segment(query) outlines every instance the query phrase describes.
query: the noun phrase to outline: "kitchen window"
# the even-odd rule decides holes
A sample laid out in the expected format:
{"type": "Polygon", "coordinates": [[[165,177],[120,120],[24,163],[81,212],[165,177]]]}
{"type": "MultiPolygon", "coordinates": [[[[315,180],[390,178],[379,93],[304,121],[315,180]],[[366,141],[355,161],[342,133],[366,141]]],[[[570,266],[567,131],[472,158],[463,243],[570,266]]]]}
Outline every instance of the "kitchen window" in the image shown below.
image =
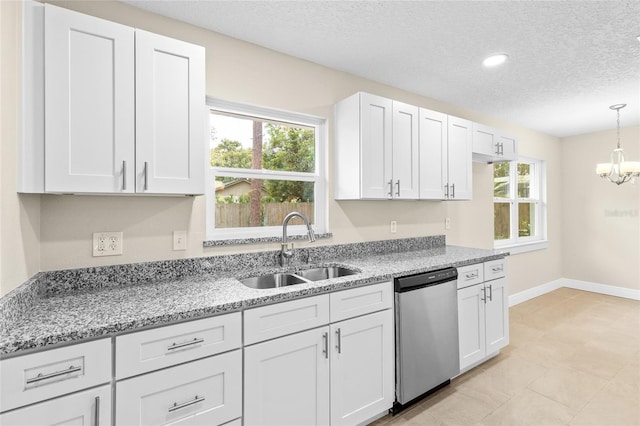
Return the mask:
{"type": "Polygon", "coordinates": [[[494,175],[494,248],[507,248],[513,253],[547,248],[546,233],[546,173],[544,161],[520,157],[517,161],[494,163],[493,167],[494,175]]]}
{"type": "MultiPolygon", "coordinates": [[[[259,238],[278,237],[282,235],[281,225],[285,216],[292,211],[304,213],[309,219],[318,234],[327,233],[326,194],[326,122],[324,118],[208,98],[210,134],[209,157],[210,168],[207,179],[207,240],[238,240],[259,238]]],[[[288,228],[289,235],[306,235],[307,231],[300,219],[294,218],[288,228]]]]}

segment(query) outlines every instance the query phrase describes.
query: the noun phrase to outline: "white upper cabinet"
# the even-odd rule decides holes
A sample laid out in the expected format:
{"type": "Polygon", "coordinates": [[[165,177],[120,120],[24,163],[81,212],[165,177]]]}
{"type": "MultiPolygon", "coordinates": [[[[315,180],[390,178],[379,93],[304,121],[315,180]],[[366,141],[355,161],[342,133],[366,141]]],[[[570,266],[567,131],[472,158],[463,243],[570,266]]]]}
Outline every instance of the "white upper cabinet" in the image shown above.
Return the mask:
{"type": "Polygon", "coordinates": [[[26,132],[22,141],[19,192],[52,193],[98,193],[118,194],[137,193],[160,194],[200,194],[204,192],[205,143],[205,55],[204,48],[51,5],[31,4],[25,6],[25,68],[36,68],[27,74],[23,84],[24,128],[44,129],[26,132]],[[44,111],[38,110],[38,103],[44,103],[44,111]],[[44,80],[44,89],[38,81],[39,77],[44,80]]]}
{"type": "Polygon", "coordinates": [[[170,194],[200,194],[204,192],[204,172],[205,86],[205,48],[188,43],[136,29],[136,175],[136,192],[144,192],[170,194]]]}
{"type": "Polygon", "coordinates": [[[45,192],[93,192],[97,193],[134,192],[133,180],[134,176],[134,29],[90,16],[45,4],[45,158],[45,192]]]}
{"type": "Polygon", "coordinates": [[[447,129],[448,115],[420,107],[419,118],[419,133],[420,181],[420,198],[440,200],[445,199],[445,187],[447,184],[447,172],[448,168],[447,163],[447,129]]]}
{"type": "Polygon", "coordinates": [[[445,198],[453,200],[472,200],[472,122],[458,117],[448,116],[447,161],[447,184],[445,188],[445,198]]]}
{"type": "Polygon", "coordinates": [[[476,123],[473,123],[473,161],[486,162],[490,163],[517,160],[517,142],[515,137],[505,134],[498,129],[476,123]]]}
{"type": "Polygon", "coordinates": [[[417,199],[419,195],[418,119],[418,108],[382,97],[366,93],[360,92],[336,104],[335,111],[335,151],[334,155],[335,185],[334,198],[339,199],[417,199]]]}

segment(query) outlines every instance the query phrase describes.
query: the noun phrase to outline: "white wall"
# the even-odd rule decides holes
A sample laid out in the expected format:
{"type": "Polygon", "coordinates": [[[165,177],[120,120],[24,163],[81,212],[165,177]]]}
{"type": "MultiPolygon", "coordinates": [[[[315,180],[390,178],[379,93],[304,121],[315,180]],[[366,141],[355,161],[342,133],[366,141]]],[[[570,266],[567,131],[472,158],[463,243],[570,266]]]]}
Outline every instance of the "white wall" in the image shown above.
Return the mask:
{"type": "MultiPolygon", "coordinates": [[[[610,153],[616,145],[616,130],[611,130],[561,139],[561,146],[565,164],[562,171],[562,184],[564,188],[563,222],[564,258],[564,277],[572,279],[633,289],[640,290],[640,180],[618,186],[595,175],[595,164],[609,161],[610,153]]],[[[640,161],[640,127],[621,128],[621,145],[628,160],[640,161]]],[[[603,114],[609,113],[605,108],[603,114]]]]}
{"type": "MultiPolygon", "coordinates": [[[[3,218],[3,229],[10,228],[11,232],[2,234],[2,295],[14,288],[38,270],[49,270],[221,254],[277,248],[277,244],[269,244],[203,249],[205,205],[203,197],[169,197],[27,196],[15,194],[15,179],[5,180],[5,166],[13,176],[16,171],[15,157],[5,158],[5,150],[16,151],[16,138],[5,138],[2,132],[3,201],[7,197],[11,217],[3,218]],[[91,257],[91,233],[101,231],[124,231],[124,256],[96,258],[91,257]],[[188,229],[189,247],[188,251],[174,252],[171,247],[171,232],[179,229],[188,229]],[[6,247],[16,243],[29,249],[6,254],[6,247]],[[24,218],[30,219],[31,229],[25,229],[24,218]]],[[[521,153],[548,160],[551,183],[559,180],[560,147],[557,139],[492,118],[269,50],[137,9],[124,4],[106,2],[55,2],[66,7],[128,25],[203,45],[207,50],[207,95],[215,97],[328,117],[330,135],[333,105],[339,100],[362,90],[502,128],[518,136],[521,153]]],[[[320,245],[439,234],[445,233],[444,218],[452,217],[452,229],[446,233],[450,244],[491,248],[493,215],[491,165],[474,164],[474,201],[448,202],[367,202],[349,201],[329,202],[330,228],[335,238],[318,242],[320,245]],[[392,220],[398,221],[398,233],[390,234],[388,224],[392,220]]],[[[560,187],[552,184],[549,189],[549,237],[552,242],[550,250],[513,256],[509,260],[512,293],[561,277],[560,187]]],[[[7,100],[2,96],[2,120],[9,119],[15,125],[18,118],[4,108],[15,110],[18,103],[16,93],[7,100]]],[[[14,73],[9,80],[16,85],[19,74],[14,73]]],[[[11,8],[2,3],[2,13],[11,8]]],[[[5,57],[3,28],[3,73],[5,57]]],[[[11,50],[19,56],[19,47],[11,50]]]]}

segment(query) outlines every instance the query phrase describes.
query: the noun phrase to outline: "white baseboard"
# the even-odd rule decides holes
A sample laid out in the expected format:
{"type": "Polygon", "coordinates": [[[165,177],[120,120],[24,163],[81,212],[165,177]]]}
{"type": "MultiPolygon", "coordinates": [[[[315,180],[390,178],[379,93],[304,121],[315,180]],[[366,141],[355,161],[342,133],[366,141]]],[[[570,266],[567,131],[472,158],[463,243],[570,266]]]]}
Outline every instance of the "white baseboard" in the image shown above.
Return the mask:
{"type": "Polygon", "coordinates": [[[564,279],[558,279],[526,290],[509,296],[509,305],[510,307],[555,290],[560,288],[564,286],[564,279]]]}
{"type": "Polygon", "coordinates": [[[624,298],[636,300],[640,300],[640,290],[631,289],[620,287],[565,278],[561,278],[526,290],[509,296],[509,307],[513,306],[544,294],[555,290],[564,287],[624,298]]]}

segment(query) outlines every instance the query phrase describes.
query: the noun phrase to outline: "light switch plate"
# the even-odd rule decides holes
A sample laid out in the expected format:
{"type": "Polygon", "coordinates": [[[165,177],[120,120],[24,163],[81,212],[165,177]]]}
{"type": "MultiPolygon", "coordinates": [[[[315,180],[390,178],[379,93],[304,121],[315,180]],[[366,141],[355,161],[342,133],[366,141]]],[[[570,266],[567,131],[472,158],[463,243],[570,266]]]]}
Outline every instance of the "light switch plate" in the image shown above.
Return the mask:
{"type": "Polygon", "coordinates": [[[123,254],[123,232],[101,232],[99,233],[93,233],[93,256],[97,257],[119,255],[123,254]]]}
{"type": "Polygon", "coordinates": [[[187,250],[187,232],[185,231],[173,231],[173,251],[187,250]]]}

